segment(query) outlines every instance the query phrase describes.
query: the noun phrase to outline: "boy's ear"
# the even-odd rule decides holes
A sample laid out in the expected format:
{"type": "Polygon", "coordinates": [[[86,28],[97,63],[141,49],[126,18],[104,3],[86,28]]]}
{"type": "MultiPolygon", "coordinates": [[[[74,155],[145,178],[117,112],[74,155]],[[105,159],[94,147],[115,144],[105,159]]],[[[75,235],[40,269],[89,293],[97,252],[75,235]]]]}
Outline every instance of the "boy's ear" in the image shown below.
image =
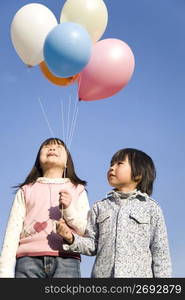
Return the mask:
{"type": "Polygon", "coordinates": [[[134,177],[135,182],[139,183],[141,181],[142,177],[141,175],[138,175],[134,177]]]}

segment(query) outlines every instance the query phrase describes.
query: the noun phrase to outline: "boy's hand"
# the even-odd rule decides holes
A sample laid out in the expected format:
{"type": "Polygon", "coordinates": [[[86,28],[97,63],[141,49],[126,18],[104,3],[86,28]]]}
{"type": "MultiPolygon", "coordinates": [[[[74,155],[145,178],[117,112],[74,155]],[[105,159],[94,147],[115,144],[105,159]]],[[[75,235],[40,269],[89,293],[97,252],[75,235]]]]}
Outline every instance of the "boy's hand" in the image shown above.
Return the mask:
{"type": "Polygon", "coordinates": [[[63,207],[64,209],[68,207],[70,204],[72,200],[72,197],[70,193],[66,190],[61,190],[59,193],[60,197],[59,195],[59,208],[63,207]]]}
{"type": "Polygon", "coordinates": [[[60,219],[57,223],[56,221],[56,233],[60,235],[70,244],[74,243],[73,242],[73,235],[70,228],[69,228],[64,219],[60,219]]]}

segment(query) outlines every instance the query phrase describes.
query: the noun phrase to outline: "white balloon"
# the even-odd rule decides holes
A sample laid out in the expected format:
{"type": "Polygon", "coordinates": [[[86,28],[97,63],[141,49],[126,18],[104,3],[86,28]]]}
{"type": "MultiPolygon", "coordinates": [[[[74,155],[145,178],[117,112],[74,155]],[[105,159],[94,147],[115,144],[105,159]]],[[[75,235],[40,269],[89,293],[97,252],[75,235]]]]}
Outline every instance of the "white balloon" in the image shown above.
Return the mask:
{"type": "Polygon", "coordinates": [[[57,25],[57,21],[54,14],[45,6],[41,4],[36,3],[32,3],[22,7],[20,10],[18,10],[13,19],[11,25],[11,39],[14,47],[17,53],[24,63],[30,66],[33,66],[38,64],[44,60],[43,55],[43,47],[45,39],[48,33],[57,25]]]}
{"type": "Polygon", "coordinates": [[[100,39],[100,38],[103,34],[106,28],[108,20],[108,12],[105,4],[103,0],[67,0],[65,3],[61,12],[60,19],[60,23],[67,22],[71,22],[78,23],[84,27],[89,33],[93,42],[95,42],[100,39]]]}

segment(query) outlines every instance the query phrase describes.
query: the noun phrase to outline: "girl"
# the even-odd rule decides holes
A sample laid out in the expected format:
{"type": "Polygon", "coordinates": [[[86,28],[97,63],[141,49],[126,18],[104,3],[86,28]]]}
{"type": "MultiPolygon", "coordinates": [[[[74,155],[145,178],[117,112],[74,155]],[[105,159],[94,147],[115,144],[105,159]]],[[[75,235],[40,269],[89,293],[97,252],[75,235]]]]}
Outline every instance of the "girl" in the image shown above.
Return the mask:
{"type": "Polygon", "coordinates": [[[120,150],[113,155],[107,175],[109,184],[115,189],[108,193],[106,198],[95,203],[92,208],[89,217],[85,236],[81,237],[76,234],[72,234],[64,220],[59,221],[57,225],[57,231],[69,243],[63,246],[64,249],[73,251],[88,255],[96,255],[96,259],[92,271],[92,277],[171,277],[171,264],[166,227],[162,211],[158,204],[150,198],[153,188],[153,184],[156,174],[155,168],[152,160],[148,155],[141,151],[134,149],[129,148],[120,150]]]}
{"type": "Polygon", "coordinates": [[[63,251],[62,246],[63,239],[55,231],[56,220],[60,220],[62,211],[62,216],[71,229],[83,236],[86,225],[87,214],[89,207],[87,196],[85,189],[86,182],[78,178],[75,172],[72,158],[64,142],[58,138],[50,138],[43,142],[38,152],[34,166],[24,182],[18,186],[19,188],[16,194],[10,215],[5,236],[0,259],[0,277],[30,278],[35,277],[48,278],[53,277],[80,277],[80,255],[76,253],[67,253],[63,251]],[[14,265],[16,259],[15,271],[14,275],[14,265]]]}

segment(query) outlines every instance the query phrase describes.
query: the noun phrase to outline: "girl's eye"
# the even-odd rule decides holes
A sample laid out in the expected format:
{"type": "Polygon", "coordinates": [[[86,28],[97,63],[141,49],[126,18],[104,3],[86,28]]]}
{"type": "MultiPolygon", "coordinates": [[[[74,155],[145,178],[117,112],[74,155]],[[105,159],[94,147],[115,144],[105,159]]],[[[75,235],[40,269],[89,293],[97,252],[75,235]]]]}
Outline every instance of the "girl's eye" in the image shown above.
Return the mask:
{"type": "MultiPolygon", "coordinates": [[[[52,147],[53,146],[48,146],[50,145],[46,146],[43,146],[43,148],[48,149],[52,147]]],[[[64,148],[61,146],[56,146],[55,148],[60,149],[64,148]]]]}
{"type": "Polygon", "coordinates": [[[120,165],[124,164],[124,162],[118,162],[118,165],[120,165]]]}

